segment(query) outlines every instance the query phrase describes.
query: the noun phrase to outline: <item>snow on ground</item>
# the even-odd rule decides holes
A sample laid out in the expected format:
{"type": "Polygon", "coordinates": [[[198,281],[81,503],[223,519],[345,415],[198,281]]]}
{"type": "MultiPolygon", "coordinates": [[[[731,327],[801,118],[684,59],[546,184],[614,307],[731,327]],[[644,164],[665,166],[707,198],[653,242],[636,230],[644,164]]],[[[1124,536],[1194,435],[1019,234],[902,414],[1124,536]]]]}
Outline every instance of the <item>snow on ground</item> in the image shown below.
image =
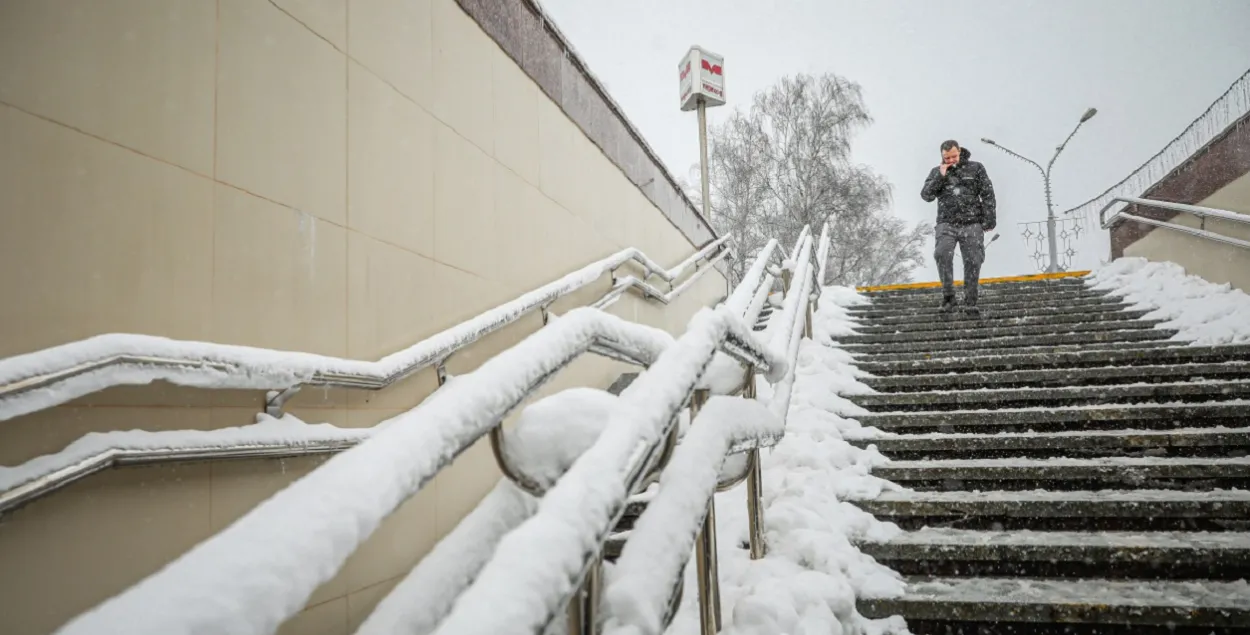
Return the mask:
{"type": "MultiPolygon", "coordinates": [[[[798,635],[907,632],[901,619],[870,621],[855,611],[855,597],[894,597],[903,594],[904,586],[900,576],[858,551],[853,540],[887,540],[901,532],[894,524],[879,521],[848,502],[899,488],[868,473],[870,467],[885,464],[886,458],[874,450],[857,449],[843,440],[844,434],[861,428],[850,417],[865,411],[835,393],[855,394],[872,391],[855,378],[865,375],[853,367],[850,354],[824,345],[833,335],[853,332],[852,321],[844,307],[866,301],[851,289],[832,287],[824,289],[815,319],[815,339],[802,341],[785,437],[773,450],[762,452],[764,512],[769,552],[764,559],[753,562],[744,546],[748,540],[745,485],[716,496],[723,634],[732,635],[798,635]]],[[[668,633],[685,635],[698,632],[697,591],[693,562],[687,569],[684,603],[668,633]]]]}
{"type": "Polygon", "coordinates": [[[1175,339],[1198,345],[1250,344],[1250,296],[1225,284],[1215,284],[1193,275],[1187,275],[1181,266],[1170,262],[1150,262],[1142,258],[1121,258],[1094,271],[1089,277],[1091,288],[1106,290],[1133,304],[1132,309],[1151,311],[1143,318],[1163,320],[1158,328],[1178,329],[1175,339]]]}

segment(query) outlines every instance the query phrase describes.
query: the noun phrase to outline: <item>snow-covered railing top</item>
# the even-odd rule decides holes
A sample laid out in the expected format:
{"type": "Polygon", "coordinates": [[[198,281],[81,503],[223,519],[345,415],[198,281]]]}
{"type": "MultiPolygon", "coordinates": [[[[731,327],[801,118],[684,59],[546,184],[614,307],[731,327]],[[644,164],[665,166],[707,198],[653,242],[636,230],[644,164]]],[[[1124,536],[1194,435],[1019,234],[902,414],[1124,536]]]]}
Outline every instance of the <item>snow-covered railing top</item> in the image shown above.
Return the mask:
{"type": "Polygon", "coordinates": [[[1108,229],[1120,220],[1129,220],[1187,234],[1197,237],[1250,250],[1250,241],[1206,230],[1205,219],[1209,217],[1250,225],[1250,215],[1213,208],[1133,197],[1116,197],[1107,203],[1099,212],[1100,225],[1104,229],[1108,229]],[[1123,207],[1108,219],[1106,215],[1110,208],[1120,203],[1157,208],[1191,214],[1203,220],[1202,226],[1198,228],[1128,213],[1123,207]]]}
{"type": "MultiPolygon", "coordinates": [[[[761,265],[776,246],[771,241],[757,258],[748,275],[721,308],[699,314],[675,344],[621,393],[620,401],[596,441],[542,497],[538,512],[499,541],[492,557],[433,632],[437,634],[472,633],[542,633],[597,564],[596,555],[624,512],[625,498],[638,490],[642,479],[660,459],[656,455],[662,441],[672,433],[676,415],[715,366],[716,341],[746,327],[740,308],[745,298],[758,298],[762,280],[770,280],[761,265]]],[[[751,426],[731,429],[728,436],[712,434],[703,448],[682,450],[692,438],[702,445],[701,435],[690,431],[675,453],[694,454],[676,465],[669,463],[662,478],[682,480],[693,469],[707,469],[711,488],[716,488],[719,463],[735,444],[774,439],[782,432],[794,378],[793,369],[815,283],[816,262],[822,254],[813,255],[814,236],[805,230],[791,254],[794,278],[783,306],[761,337],[785,362],[784,371],[767,373],[775,387],[770,401],[737,410],[753,421],[751,426]],[[686,470],[681,476],[669,476],[669,469],[686,470]]],[[[668,505],[708,504],[697,482],[695,491],[668,505]]],[[[699,519],[692,516],[669,528],[688,539],[699,519]]],[[[658,598],[668,598],[669,584],[653,590],[658,598]]],[[[672,583],[671,570],[658,574],[672,583]]],[[[669,492],[663,488],[657,500],[669,492]]]]}
{"type": "Polygon", "coordinates": [[[289,351],[178,340],[135,334],[107,334],[0,360],[0,421],[52,407],[109,387],[145,384],[160,380],[191,387],[274,390],[273,399],[302,385],[379,390],[430,366],[442,363],[453,353],[487,335],[586,286],[632,261],[644,267],[643,279],[630,276],[613,291],[631,287],[640,288],[645,297],[666,301],[713,267],[698,267],[687,281],[675,289],[671,284],[700,262],[718,260],[727,254],[726,237],[712,242],[670,270],[661,267],[636,248],[625,249],[377,361],[356,360],[289,351]],[[670,284],[667,294],[645,282],[653,275],[670,284]]]}
{"type": "MultiPolygon", "coordinates": [[[[722,342],[749,334],[749,327],[725,305],[714,310],[706,308],[692,319],[686,332],[621,394],[619,403],[597,440],[543,496],[537,513],[499,541],[494,554],[434,633],[440,635],[468,633],[533,634],[545,628],[578,586],[599,550],[624,510],[624,502],[654,465],[661,440],[666,437],[722,342]]],[[[769,380],[777,381],[789,365],[769,347],[769,380]]]]}
{"type": "MultiPolygon", "coordinates": [[[[683,345],[661,330],[626,321],[592,308],[576,309],[492,358],[475,371],[453,379],[420,406],[383,423],[369,439],[336,457],[264,502],[230,526],[123,593],[82,614],[58,631],[63,635],[120,633],[162,635],[189,635],[195,633],[269,634],[302,609],[317,587],[331,578],[389,514],[451,462],[459,452],[476,442],[554,374],[597,344],[652,367],[625,392],[645,407],[621,409],[622,425],[610,425],[595,449],[608,443],[613,447],[601,462],[588,453],[572,469],[606,472],[622,466],[645,466],[657,447],[655,433],[673,418],[659,411],[679,408],[706,364],[718,349],[775,377],[786,371],[786,361],[762,345],[742,322],[723,308],[701,312],[690,324],[694,336],[683,345]]],[[[567,503],[569,479],[564,479],[542,499],[546,509],[567,503]]],[[[478,581],[494,579],[498,571],[489,567],[478,581]]]]}
{"type": "Polygon", "coordinates": [[[1167,145],[1128,176],[1096,197],[1065,211],[1064,215],[1077,215],[1091,222],[1098,211],[1115,202],[1116,198],[1140,196],[1188,161],[1198,152],[1227,131],[1250,113],[1250,71],[1246,71],[1208,109],[1167,145]]]}

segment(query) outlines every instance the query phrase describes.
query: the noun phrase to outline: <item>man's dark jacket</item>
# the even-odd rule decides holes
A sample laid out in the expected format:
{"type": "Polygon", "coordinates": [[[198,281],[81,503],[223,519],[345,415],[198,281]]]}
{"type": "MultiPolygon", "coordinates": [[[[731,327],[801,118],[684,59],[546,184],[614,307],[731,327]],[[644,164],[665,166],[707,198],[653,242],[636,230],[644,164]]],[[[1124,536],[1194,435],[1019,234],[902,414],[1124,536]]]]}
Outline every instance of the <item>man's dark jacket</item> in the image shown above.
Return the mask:
{"type": "Polygon", "coordinates": [[[987,231],[996,228],[996,201],[992,184],[983,165],[969,160],[970,150],[962,148],[959,162],[949,168],[944,177],[937,167],[933,168],[925,182],[921,192],[922,199],[927,202],[938,200],[938,222],[958,225],[979,224],[987,231]]]}

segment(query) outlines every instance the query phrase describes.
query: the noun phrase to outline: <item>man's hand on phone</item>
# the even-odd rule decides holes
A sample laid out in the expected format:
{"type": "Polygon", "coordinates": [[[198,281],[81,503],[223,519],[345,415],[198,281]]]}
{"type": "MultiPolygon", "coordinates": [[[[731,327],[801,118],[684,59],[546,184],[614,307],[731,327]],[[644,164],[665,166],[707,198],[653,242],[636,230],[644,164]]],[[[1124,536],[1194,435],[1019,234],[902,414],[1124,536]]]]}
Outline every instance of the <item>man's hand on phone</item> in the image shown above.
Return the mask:
{"type": "Polygon", "coordinates": [[[940,172],[942,176],[946,176],[947,172],[951,165],[944,162],[939,167],[940,172]]]}

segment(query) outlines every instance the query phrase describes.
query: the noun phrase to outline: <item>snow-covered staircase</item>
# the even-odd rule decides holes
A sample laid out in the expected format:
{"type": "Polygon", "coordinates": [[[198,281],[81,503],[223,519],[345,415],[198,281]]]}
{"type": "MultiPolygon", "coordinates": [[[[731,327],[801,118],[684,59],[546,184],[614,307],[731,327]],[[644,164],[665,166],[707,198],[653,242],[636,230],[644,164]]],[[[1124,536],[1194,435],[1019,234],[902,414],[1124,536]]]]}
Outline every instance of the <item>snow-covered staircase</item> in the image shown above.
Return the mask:
{"type": "Polygon", "coordinates": [[[852,309],[862,323],[856,336],[837,337],[839,345],[857,355],[858,367],[875,375],[863,381],[879,392],[851,398],[872,413],[857,418],[890,434],[885,438],[855,442],[863,448],[873,444],[893,461],[872,473],[910,489],[858,503],[879,518],[897,523],[905,532],[889,542],[862,544],[862,550],[908,577],[908,594],[900,599],[860,601],[860,611],[872,618],[903,614],[913,633],[1250,633],[1250,445],[1250,346],[1199,347],[1168,340],[1173,335],[1114,298],[1089,288],[1079,278],[993,284],[982,288],[982,318],[940,314],[938,289],[870,292],[872,303],[852,309]]]}

